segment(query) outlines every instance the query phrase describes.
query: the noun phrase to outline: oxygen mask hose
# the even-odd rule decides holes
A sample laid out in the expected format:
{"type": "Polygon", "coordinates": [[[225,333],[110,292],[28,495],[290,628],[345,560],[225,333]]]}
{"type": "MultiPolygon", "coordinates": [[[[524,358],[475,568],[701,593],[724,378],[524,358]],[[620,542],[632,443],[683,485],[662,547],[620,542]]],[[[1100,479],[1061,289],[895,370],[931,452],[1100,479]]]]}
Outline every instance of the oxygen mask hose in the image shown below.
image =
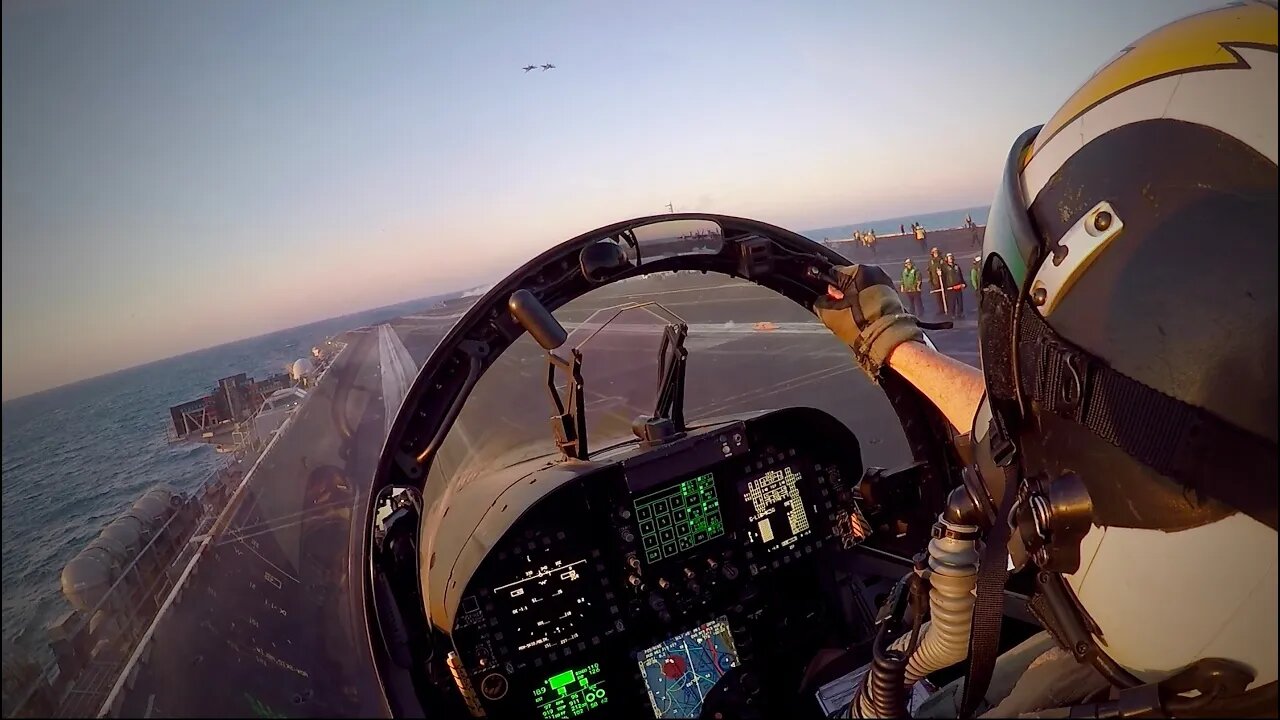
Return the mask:
{"type": "Polygon", "coordinates": [[[900,652],[890,649],[883,649],[878,643],[873,650],[873,661],[864,681],[856,703],[858,718],[908,718],[907,693],[903,688],[903,680],[906,667],[906,659],[900,652]]]}
{"type": "MultiPolygon", "coordinates": [[[[979,532],[977,526],[952,523],[940,516],[928,548],[927,568],[923,572],[930,587],[929,596],[930,619],[922,628],[922,636],[909,656],[904,680],[908,688],[931,673],[962,661],[967,657],[979,557],[976,542],[979,532]]],[[[903,635],[890,646],[891,650],[909,653],[910,635],[903,635]]]]}
{"type": "Polygon", "coordinates": [[[947,521],[944,512],[933,527],[932,537],[923,561],[917,560],[917,568],[897,584],[877,617],[878,630],[873,645],[873,662],[850,709],[852,717],[908,717],[908,701],[913,685],[929,674],[962,661],[967,656],[979,559],[977,543],[980,532],[978,526],[947,521]],[[886,646],[887,639],[899,630],[911,589],[921,592],[928,587],[930,621],[919,625],[919,607],[913,628],[886,646]]]}
{"type": "Polygon", "coordinates": [[[873,660],[849,709],[852,718],[908,718],[907,691],[904,687],[904,675],[907,665],[907,658],[904,652],[889,648],[889,637],[900,629],[913,582],[919,579],[914,572],[903,577],[896,585],[880,611],[876,621],[878,628],[872,644],[873,660]]]}

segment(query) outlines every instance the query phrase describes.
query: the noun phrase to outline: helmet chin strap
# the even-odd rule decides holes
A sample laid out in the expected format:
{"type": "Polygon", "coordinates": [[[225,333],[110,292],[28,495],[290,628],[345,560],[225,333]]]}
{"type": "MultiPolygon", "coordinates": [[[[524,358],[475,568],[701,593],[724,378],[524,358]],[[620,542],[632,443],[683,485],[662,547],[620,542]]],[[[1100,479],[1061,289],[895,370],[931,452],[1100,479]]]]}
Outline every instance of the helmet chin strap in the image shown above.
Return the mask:
{"type": "Polygon", "coordinates": [[[964,697],[959,708],[961,717],[971,717],[988,688],[999,638],[999,623],[982,622],[982,600],[994,586],[999,597],[1008,574],[1006,562],[1018,569],[1036,565],[1035,592],[1027,607],[1062,648],[1068,649],[1079,663],[1089,663],[1117,690],[1116,699],[1041,712],[1037,717],[1174,717],[1207,713],[1252,714],[1274,711],[1276,682],[1247,690],[1256,675],[1246,664],[1219,658],[1202,658],[1158,682],[1146,683],[1111,658],[1095,639],[1103,635],[1063,577],[1080,569],[1080,545],[1091,524],[1092,506],[1085,484],[1073,472],[1051,479],[1044,475],[1019,477],[1017,459],[1007,452],[1004,459],[1005,485],[995,523],[989,529],[982,560],[990,574],[989,584],[984,588],[980,567],[964,697]],[[991,547],[1003,527],[1006,543],[991,547]],[[995,573],[989,563],[996,563],[1002,573],[995,573]]]}
{"type": "MultiPolygon", "coordinates": [[[[1094,638],[1103,636],[1101,630],[1081,605],[1061,573],[1074,571],[1079,565],[1078,538],[1073,553],[1068,551],[1065,556],[1075,558],[1074,563],[1054,558],[1052,539],[1026,554],[1040,567],[1035,578],[1036,591],[1028,605],[1030,611],[1061,646],[1070,651],[1078,662],[1090,664],[1119,691],[1115,699],[1041,713],[1037,717],[1177,717],[1209,713],[1230,716],[1264,714],[1275,711],[1276,682],[1247,690],[1256,675],[1248,666],[1235,661],[1219,658],[1202,658],[1158,682],[1145,683],[1120,665],[1099,646],[1094,638]]],[[[1046,520],[1018,521],[1019,530],[1009,544],[1028,544],[1027,532],[1037,533],[1030,543],[1043,542],[1043,530],[1056,522],[1050,515],[1046,520]]],[[[1028,481],[1020,482],[1019,501],[1010,517],[1042,514],[1043,504],[1037,504],[1035,491],[1027,492],[1028,481]]]]}
{"type": "Polygon", "coordinates": [[[1094,640],[1102,631],[1084,609],[1060,573],[1042,569],[1036,574],[1035,581],[1036,591],[1028,605],[1029,610],[1062,647],[1070,651],[1078,662],[1092,664],[1099,673],[1113,685],[1122,688],[1130,688],[1142,685],[1142,681],[1114,661],[1094,640]]]}
{"type": "Polygon", "coordinates": [[[1277,698],[1275,681],[1246,692],[1241,692],[1240,668],[1229,661],[1211,659],[1194,662],[1165,681],[1120,690],[1114,699],[1061,708],[1057,708],[1020,716],[1039,718],[1118,718],[1141,717],[1264,717],[1273,715],[1277,698]],[[1200,695],[1189,698],[1178,693],[1196,690],[1200,695]]]}

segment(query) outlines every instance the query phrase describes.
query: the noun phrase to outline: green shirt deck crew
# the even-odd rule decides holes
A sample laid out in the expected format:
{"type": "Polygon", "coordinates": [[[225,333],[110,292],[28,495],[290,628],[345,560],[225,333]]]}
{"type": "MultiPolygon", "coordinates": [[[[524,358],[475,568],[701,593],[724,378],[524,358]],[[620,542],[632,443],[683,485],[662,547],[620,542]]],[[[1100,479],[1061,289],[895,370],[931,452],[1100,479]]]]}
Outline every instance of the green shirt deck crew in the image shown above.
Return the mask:
{"type": "Polygon", "coordinates": [[[901,288],[902,292],[920,292],[921,288],[921,281],[918,270],[912,266],[908,266],[903,269],[901,277],[901,288]]]}

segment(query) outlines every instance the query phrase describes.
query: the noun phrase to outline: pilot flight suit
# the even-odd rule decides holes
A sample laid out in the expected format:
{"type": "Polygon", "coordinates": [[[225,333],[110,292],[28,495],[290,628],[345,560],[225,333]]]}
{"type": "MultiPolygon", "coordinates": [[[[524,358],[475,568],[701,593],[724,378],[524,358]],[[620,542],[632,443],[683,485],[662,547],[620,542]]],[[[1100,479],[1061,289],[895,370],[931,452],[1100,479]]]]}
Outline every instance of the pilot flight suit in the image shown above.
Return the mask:
{"type": "MultiPolygon", "coordinates": [[[[1003,718],[1055,708],[1070,707],[1108,690],[1110,685],[1090,664],[1077,662],[1069,652],[1061,649],[1047,632],[1041,632],[999,656],[984,700],[978,707],[978,718],[1003,718]]],[[[911,715],[915,718],[956,718],[965,680],[960,678],[944,686],[921,703],[911,715]]]]}

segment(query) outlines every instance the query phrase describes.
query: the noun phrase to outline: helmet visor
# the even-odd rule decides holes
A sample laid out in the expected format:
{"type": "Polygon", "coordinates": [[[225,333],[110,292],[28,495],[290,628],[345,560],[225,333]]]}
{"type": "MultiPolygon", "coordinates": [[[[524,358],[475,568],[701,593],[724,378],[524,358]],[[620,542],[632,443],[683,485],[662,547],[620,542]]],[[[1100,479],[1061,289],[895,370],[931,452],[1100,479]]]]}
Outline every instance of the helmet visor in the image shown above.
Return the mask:
{"type": "Polygon", "coordinates": [[[1017,391],[1017,367],[1015,353],[1016,322],[1030,269],[1038,259],[1040,243],[1034,231],[1023,196],[1020,175],[1023,159],[1038,131],[1038,127],[1027,130],[1015,142],[1009,153],[1002,179],[992,203],[984,238],[980,277],[979,350],[995,423],[1011,438],[1011,431],[1021,414],[1021,403],[1017,391]]]}

